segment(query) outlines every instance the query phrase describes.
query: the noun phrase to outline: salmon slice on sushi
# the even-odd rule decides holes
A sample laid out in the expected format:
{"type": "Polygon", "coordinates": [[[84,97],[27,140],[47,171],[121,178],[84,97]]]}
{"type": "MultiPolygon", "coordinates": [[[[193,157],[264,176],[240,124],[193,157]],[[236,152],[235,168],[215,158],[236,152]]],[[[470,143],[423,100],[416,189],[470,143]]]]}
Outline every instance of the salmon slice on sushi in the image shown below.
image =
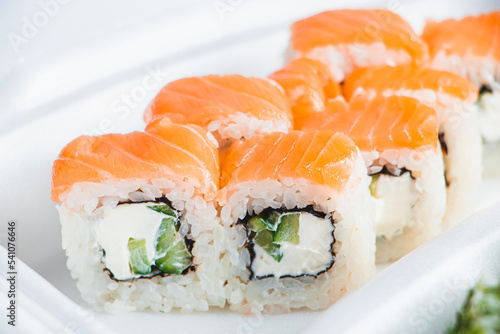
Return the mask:
{"type": "Polygon", "coordinates": [[[68,257],[67,264],[84,300],[111,313],[120,313],[148,309],[160,312],[167,312],[174,308],[186,310],[208,310],[209,306],[223,307],[225,303],[224,274],[228,270],[220,267],[221,250],[213,246],[215,233],[223,227],[218,223],[217,212],[212,200],[218,191],[219,179],[219,164],[216,143],[199,127],[172,124],[166,120],[159,120],[150,124],[145,131],[126,134],[108,134],[96,137],[82,136],[74,140],[63,149],[53,166],[52,199],[57,202],[62,228],[62,243],[68,257]]]}
{"type": "MultiPolygon", "coordinates": [[[[479,109],[479,122],[483,139],[486,143],[491,144],[489,148],[499,148],[500,139],[500,11],[475,16],[469,16],[459,20],[450,19],[439,22],[430,21],[426,24],[422,36],[429,45],[432,67],[438,69],[452,71],[467,78],[473,82],[479,90],[479,96],[477,102],[479,109]]],[[[500,153],[497,154],[495,170],[498,170],[497,166],[500,161],[500,153]]],[[[484,166],[490,168],[494,166],[484,166]]]]}
{"type": "Polygon", "coordinates": [[[343,81],[345,76],[357,68],[385,64],[395,65],[413,63],[422,64],[428,60],[428,48],[421,38],[417,36],[409,24],[398,15],[390,11],[381,9],[359,10],[344,9],[324,12],[299,21],[293,24],[291,29],[292,33],[289,54],[290,58],[305,57],[318,60],[328,65],[338,81],[343,81]]]}
{"type": "Polygon", "coordinates": [[[327,104],[345,104],[340,85],[335,79],[329,67],[322,63],[316,60],[305,58],[298,58],[292,60],[281,69],[273,73],[269,78],[275,81],[282,86],[288,98],[293,116],[295,129],[302,127],[302,120],[313,113],[324,111],[327,104]]]}
{"type": "Polygon", "coordinates": [[[346,79],[343,87],[346,98],[350,99],[353,95],[364,94],[371,96],[382,95],[386,96],[397,95],[413,97],[435,109],[439,119],[439,137],[443,153],[446,172],[447,190],[447,209],[444,221],[444,227],[449,228],[459,223],[474,211],[477,191],[481,181],[482,166],[481,162],[482,150],[481,134],[477,122],[477,108],[475,104],[478,94],[477,88],[468,80],[454,73],[409,65],[383,66],[362,68],[354,71],[346,79]]]}
{"type": "Polygon", "coordinates": [[[232,308],[245,313],[275,313],[288,312],[292,309],[307,308],[315,310],[324,308],[371,277],[375,271],[375,236],[370,216],[369,181],[364,163],[354,143],[346,136],[329,131],[292,131],[286,134],[275,133],[237,141],[231,146],[221,166],[221,190],[219,199],[221,221],[227,229],[226,244],[234,277],[228,281],[227,288],[240,298],[229,299],[232,308]]]}
{"type": "Polygon", "coordinates": [[[365,95],[356,95],[351,100],[347,108],[336,109],[330,108],[323,112],[314,115],[304,122],[303,130],[326,129],[343,133],[351,138],[359,148],[363,157],[371,179],[370,188],[371,198],[374,206],[373,217],[374,228],[377,235],[377,263],[384,263],[394,261],[442,232],[442,222],[446,206],[446,190],[442,152],[439,144],[438,133],[439,120],[435,111],[419,101],[409,97],[397,96],[369,98],[365,95]]]}
{"type": "Polygon", "coordinates": [[[176,123],[185,124],[194,124],[209,130],[217,139],[221,147],[227,147],[232,141],[242,138],[250,138],[255,135],[276,132],[286,132],[294,126],[286,95],[281,87],[275,82],[268,79],[250,78],[239,75],[210,75],[208,76],[185,78],[167,84],[157,95],[146,110],[144,117],[147,123],[160,118],[167,118],[176,123]]]}

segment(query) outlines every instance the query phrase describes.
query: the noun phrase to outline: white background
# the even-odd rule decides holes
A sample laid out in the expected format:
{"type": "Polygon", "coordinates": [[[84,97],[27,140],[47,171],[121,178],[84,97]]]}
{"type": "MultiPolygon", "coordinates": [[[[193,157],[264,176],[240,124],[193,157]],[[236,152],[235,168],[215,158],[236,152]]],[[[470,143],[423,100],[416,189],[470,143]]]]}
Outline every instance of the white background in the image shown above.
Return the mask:
{"type": "MultiPolygon", "coordinates": [[[[289,0],[157,1],[77,0],[55,1],[4,1],[0,2],[0,161],[0,218],[2,225],[11,218],[18,223],[19,257],[77,303],[83,305],[65,264],[66,259],[61,248],[59,223],[54,204],[50,199],[51,165],[64,145],[79,135],[88,133],[123,132],[143,129],[142,114],[145,107],[164,84],[180,77],[191,75],[238,73],[254,76],[265,76],[282,66],[282,55],[288,43],[288,27],[293,21],[327,9],[340,8],[340,1],[289,0]]],[[[264,319],[257,327],[248,325],[249,320],[238,315],[203,314],[191,315],[176,314],[172,315],[137,314],[127,317],[98,316],[119,328],[133,328],[139,321],[144,326],[152,328],[159,322],[179,325],[190,321],[192,331],[213,328],[216,322],[220,333],[240,328],[242,333],[250,326],[250,333],[299,331],[320,314],[301,312],[288,315],[264,319]]],[[[407,19],[419,31],[427,18],[459,17],[500,7],[499,1],[418,1],[391,0],[387,1],[348,1],[348,7],[376,7],[393,9],[407,19]]],[[[482,185],[487,194],[481,204],[485,206],[498,200],[497,183],[492,181],[482,185]]],[[[3,230],[0,244],[5,245],[3,230]]]]}

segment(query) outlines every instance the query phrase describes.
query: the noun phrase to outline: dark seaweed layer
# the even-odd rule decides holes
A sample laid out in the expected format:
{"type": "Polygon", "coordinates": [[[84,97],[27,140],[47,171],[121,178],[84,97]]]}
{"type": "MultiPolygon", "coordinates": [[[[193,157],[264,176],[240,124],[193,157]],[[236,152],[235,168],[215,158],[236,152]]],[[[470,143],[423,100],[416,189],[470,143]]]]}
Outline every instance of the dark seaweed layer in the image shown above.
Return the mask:
{"type": "MultiPolygon", "coordinates": [[[[245,229],[247,235],[247,239],[244,247],[248,249],[250,256],[250,264],[246,266],[250,274],[250,280],[259,279],[263,279],[268,278],[275,277],[273,274],[264,276],[256,276],[252,269],[252,265],[255,258],[254,244],[250,239],[250,231],[247,227],[247,221],[251,218],[257,215],[255,214],[252,215],[248,214],[245,218],[237,221],[236,225],[243,225],[245,229]]],[[[271,211],[275,211],[281,214],[292,212],[306,212],[320,218],[325,219],[327,215],[326,213],[315,211],[312,205],[308,205],[308,206],[301,208],[296,207],[291,209],[280,208],[276,209],[270,208],[264,209],[261,213],[265,214],[271,211]]],[[[317,278],[320,275],[328,271],[333,265],[335,261],[336,256],[333,249],[333,246],[336,240],[334,235],[335,229],[335,221],[332,216],[330,219],[333,227],[332,234],[333,241],[330,246],[330,250],[332,257],[331,263],[323,270],[315,274],[288,275],[284,275],[277,278],[285,278],[289,277],[293,278],[304,277],[308,276],[317,278]]]]}
{"type": "Polygon", "coordinates": [[[447,145],[445,139],[445,134],[441,132],[438,136],[440,144],[442,149],[445,154],[448,154],[448,150],[447,145]]]}
{"type": "MultiPolygon", "coordinates": [[[[439,133],[439,140],[442,150],[444,154],[448,154],[448,150],[446,142],[444,133],[439,133]]],[[[445,183],[446,183],[446,187],[449,187],[450,184],[446,176],[446,173],[444,173],[445,183]]]]}
{"type": "Polygon", "coordinates": [[[382,170],[376,173],[370,174],[369,175],[369,176],[373,176],[379,174],[383,174],[398,177],[404,174],[405,173],[410,173],[410,176],[414,179],[413,174],[412,176],[411,171],[403,167],[402,169],[396,168],[395,166],[395,172],[392,172],[388,170],[386,166],[383,166],[382,170]]]}
{"type": "MultiPolygon", "coordinates": [[[[144,276],[136,277],[124,280],[119,280],[115,278],[112,273],[109,269],[105,267],[103,271],[108,273],[108,274],[112,280],[119,282],[131,281],[137,279],[149,279],[156,276],[166,277],[171,275],[160,270],[154,265],[152,265],[152,269],[150,274],[144,276]]],[[[177,221],[180,225],[181,212],[175,209],[172,204],[171,201],[164,196],[163,196],[154,200],[146,200],[137,202],[129,201],[120,202],[118,205],[127,204],[148,203],[146,202],[162,203],[167,204],[171,208],[176,211],[178,217],[177,221]]],[[[192,251],[195,241],[186,237],[184,239],[188,251],[193,259],[192,251]]],[[[196,265],[191,265],[182,272],[181,275],[186,275],[190,271],[196,271],[196,265]]],[[[101,249],[103,254],[102,258],[106,257],[105,256],[105,250],[101,249]]],[[[100,262],[104,265],[103,261],[100,262]]]]}
{"type": "Polygon", "coordinates": [[[492,88],[488,85],[483,84],[483,86],[482,84],[479,90],[479,96],[480,96],[486,93],[493,93],[493,92],[492,88]]]}

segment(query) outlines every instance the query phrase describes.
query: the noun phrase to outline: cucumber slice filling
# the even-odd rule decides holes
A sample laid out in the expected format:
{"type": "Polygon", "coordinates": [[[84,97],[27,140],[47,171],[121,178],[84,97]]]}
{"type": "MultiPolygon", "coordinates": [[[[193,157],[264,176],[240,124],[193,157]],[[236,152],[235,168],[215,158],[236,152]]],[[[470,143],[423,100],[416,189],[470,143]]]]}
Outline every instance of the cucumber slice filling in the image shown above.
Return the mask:
{"type": "Polygon", "coordinates": [[[284,242],[288,242],[292,244],[299,245],[299,227],[300,213],[291,213],[289,214],[285,214],[281,216],[280,222],[274,236],[273,241],[274,243],[281,244],[284,242]]]}
{"type": "Polygon", "coordinates": [[[370,183],[369,188],[371,196],[376,197],[377,181],[379,180],[380,174],[376,174],[374,175],[373,175],[370,183]]]}
{"type": "Polygon", "coordinates": [[[153,265],[163,272],[169,274],[177,275],[182,273],[192,265],[192,256],[186,244],[185,239],[180,237],[178,232],[180,225],[177,212],[165,203],[160,205],[148,206],[148,208],[157,212],[164,214],[168,217],[163,219],[156,233],[155,246],[155,254],[153,259],[148,259],[145,239],[138,239],[130,238],[128,244],[130,270],[136,275],[147,275],[151,273],[153,265]]]}
{"type": "Polygon", "coordinates": [[[273,242],[273,232],[268,230],[264,230],[257,233],[253,239],[254,243],[259,246],[279,263],[283,257],[283,253],[281,252],[279,244],[273,242]]]}
{"type": "Polygon", "coordinates": [[[158,231],[157,236],[155,263],[156,266],[162,271],[169,274],[180,274],[191,265],[191,255],[188,250],[184,239],[179,237],[177,232],[179,227],[177,220],[170,218],[163,219],[158,231]]]}
{"type": "Polygon", "coordinates": [[[129,264],[132,272],[137,275],[146,275],[151,272],[151,268],[150,264],[148,260],[146,248],[146,239],[138,239],[130,238],[128,242],[128,249],[130,253],[130,257],[129,264]]]}
{"type": "Polygon", "coordinates": [[[162,205],[149,206],[147,207],[157,212],[162,213],[166,215],[170,216],[176,219],[178,218],[177,212],[170,207],[170,206],[166,204],[162,204],[162,205]]]}
{"type": "Polygon", "coordinates": [[[280,214],[280,213],[274,210],[267,210],[262,213],[249,219],[247,223],[247,228],[250,232],[250,241],[262,248],[267,253],[278,263],[282,260],[283,254],[280,248],[280,245],[287,242],[297,245],[299,244],[299,229],[300,213],[297,212],[280,214]]]}

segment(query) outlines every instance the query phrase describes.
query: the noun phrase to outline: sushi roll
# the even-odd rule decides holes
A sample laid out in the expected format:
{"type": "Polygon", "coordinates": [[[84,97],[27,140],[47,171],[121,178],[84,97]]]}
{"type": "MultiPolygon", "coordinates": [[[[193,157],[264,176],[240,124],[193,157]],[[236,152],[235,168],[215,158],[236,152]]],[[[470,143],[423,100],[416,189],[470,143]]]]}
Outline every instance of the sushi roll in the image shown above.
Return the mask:
{"type": "Polygon", "coordinates": [[[365,95],[357,95],[349,101],[348,108],[335,109],[329,108],[324,113],[317,113],[304,122],[303,130],[320,129],[327,129],[343,133],[351,138],[360,149],[371,179],[369,187],[374,208],[373,213],[374,228],[377,235],[377,263],[384,263],[396,260],[437,235],[442,231],[442,221],[446,206],[446,190],[442,152],[439,144],[438,133],[439,122],[435,111],[417,100],[409,97],[395,96],[370,98],[365,95]]]}
{"type": "Polygon", "coordinates": [[[299,128],[302,126],[302,120],[312,113],[324,111],[327,104],[338,103],[345,104],[340,85],[333,76],[329,67],[318,61],[306,58],[297,58],[289,62],[286,66],[272,74],[269,78],[275,81],[282,86],[288,98],[294,121],[294,127],[299,128]]]}
{"type": "Polygon", "coordinates": [[[144,117],[147,123],[160,118],[167,118],[174,122],[182,124],[194,124],[209,130],[219,142],[221,148],[226,148],[232,141],[242,138],[249,138],[257,134],[262,134],[274,132],[287,132],[294,125],[286,96],[280,86],[275,82],[269,79],[249,78],[239,75],[209,75],[209,76],[185,78],[167,84],[157,95],[146,110],[144,117]]]}
{"type": "Polygon", "coordinates": [[[477,191],[481,181],[482,163],[481,165],[482,147],[481,136],[477,123],[477,109],[475,104],[478,94],[477,88],[468,80],[454,73],[409,65],[387,66],[369,67],[356,70],[349,75],[345,81],[343,88],[347,100],[357,94],[382,95],[386,96],[397,95],[413,97],[435,109],[440,122],[439,137],[443,154],[446,173],[447,195],[447,208],[444,220],[444,229],[454,226],[474,212],[477,191]]]}
{"type": "Polygon", "coordinates": [[[353,142],[346,136],[329,131],[292,131],[286,134],[275,133],[237,141],[231,146],[221,166],[221,190],[219,199],[221,221],[227,229],[226,247],[231,263],[232,277],[226,286],[234,297],[229,299],[230,307],[244,313],[280,313],[303,307],[315,310],[324,308],[371,277],[375,271],[375,235],[370,217],[369,184],[365,166],[360,154],[353,142]]]}
{"type": "Polygon", "coordinates": [[[172,308],[205,311],[211,306],[223,307],[225,303],[224,274],[228,271],[219,260],[223,255],[214,238],[222,227],[218,222],[217,211],[212,200],[218,191],[219,179],[219,165],[215,139],[210,137],[200,127],[170,124],[166,119],[150,123],[146,131],[126,134],[108,134],[96,137],[82,136],[75,139],[64,148],[53,165],[52,199],[57,202],[62,228],[62,244],[68,258],[67,264],[84,300],[97,307],[112,313],[120,313],[148,309],[160,312],[169,312],[172,308]]]}
{"type": "Polygon", "coordinates": [[[291,58],[304,57],[318,60],[328,65],[331,69],[335,78],[342,83],[347,74],[357,68],[385,64],[404,64],[413,63],[422,64],[428,60],[428,48],[421,38],[417,36],[409,24],[399,16],[391,11],[380,9],[360,10],[343,9],[324,12],[294,23],[291,29],[292,33],[289,54],[291,58]]]}
{"type": "MultiPolygon", "coordinates": [[[[490,13],[477,16],[469,16],[460,20],[450,19],[439,22],[431,21],[427,22],[422,35],[425,41],[429,44],[432,68],[451,71],[467,78],[473,82],[479,90],[479,96],[477,102],[479,109],[479,121],[481,132],[484,142],[488,144],[489,152],[499,148],[500,140],[500,45],[500,11],[490,13]]],[[[500,159],[500,152],[497,157],[495,166],[484,166],[497,170],[500,159]]]]}

